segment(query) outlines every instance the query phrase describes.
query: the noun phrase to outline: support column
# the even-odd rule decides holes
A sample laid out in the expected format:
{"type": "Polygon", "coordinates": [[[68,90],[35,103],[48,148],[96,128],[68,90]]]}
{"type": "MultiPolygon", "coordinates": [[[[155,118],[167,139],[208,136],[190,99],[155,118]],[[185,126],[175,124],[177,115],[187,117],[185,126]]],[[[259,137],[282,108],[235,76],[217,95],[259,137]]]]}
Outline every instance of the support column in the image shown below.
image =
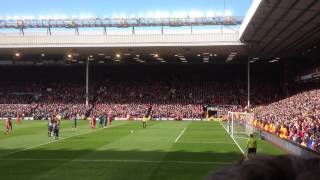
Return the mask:
{"type": "Polygon", "coordinates": [[[89,105],[89,63],[90,59],[88,56],[86,63],[86,107],[90,106],[89,105]]]}
{"type": "Polygon", "coordinates": [[[247,95],[247,102],[248,112],[250,109],[250,58],[248,58],[247,63],[247,85],[248,85],[247,89],[248,93],[247,91],[248,94],[247,95]]]}
{"type": "Polygon", "coordinates": [[[51,36],[52,34],[50,25],[47,29],[47,35],[51,36]]]}
{"type": "Polygon", "coordinates": [[[75,28],[75,34],[78,35],[79,35],[79,30],[77,26],[75,28]]]}
{"type": "Polygon", "coordinates": [[[107,27],[106,26],[102,29],[105,29],[103,31],[104,35],[107,35],[107,27]]]}
{"type": "Polygon", "coordinates": [[[132,26],[132,35],[135,35],[135,26],[132,26]]]}
{"type": "Polygon", "coordinates": [[[24,29],[22,28],[20,28],[19,33],[19,35],[24,36],[24,29]]]}

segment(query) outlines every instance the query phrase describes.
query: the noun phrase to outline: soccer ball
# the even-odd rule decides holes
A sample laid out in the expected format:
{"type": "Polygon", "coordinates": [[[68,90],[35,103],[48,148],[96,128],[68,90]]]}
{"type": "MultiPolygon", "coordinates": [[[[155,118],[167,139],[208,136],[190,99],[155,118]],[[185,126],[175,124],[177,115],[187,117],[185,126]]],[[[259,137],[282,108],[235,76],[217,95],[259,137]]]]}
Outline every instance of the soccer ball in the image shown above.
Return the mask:
{"type": "Polygon", "coordinates": [[[131,130],[130,132],[133,133],[135,131],[131,130]]]}

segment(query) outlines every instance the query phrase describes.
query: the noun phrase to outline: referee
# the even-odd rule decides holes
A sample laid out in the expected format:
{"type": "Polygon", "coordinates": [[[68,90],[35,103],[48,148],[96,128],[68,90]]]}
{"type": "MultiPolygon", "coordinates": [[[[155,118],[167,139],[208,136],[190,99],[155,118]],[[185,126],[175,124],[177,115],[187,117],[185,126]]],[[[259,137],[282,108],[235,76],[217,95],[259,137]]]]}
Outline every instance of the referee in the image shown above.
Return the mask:
{"type": "Polygon", "coordinates": [[[253,134],[250,134],[250,136],[247,142],[247,147],[246,145],[247,151],[247,158],[250,159],[256,154],[257,147],[257,143],[256,139],[255,139],[253,134]]]}

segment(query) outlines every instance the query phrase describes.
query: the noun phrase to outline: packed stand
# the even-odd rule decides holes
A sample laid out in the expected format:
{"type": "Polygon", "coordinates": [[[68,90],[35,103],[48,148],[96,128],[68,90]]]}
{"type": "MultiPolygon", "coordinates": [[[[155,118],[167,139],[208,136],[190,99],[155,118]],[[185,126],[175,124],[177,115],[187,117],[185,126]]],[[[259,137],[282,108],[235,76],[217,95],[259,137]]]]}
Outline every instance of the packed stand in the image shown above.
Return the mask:
{"type": "Polygon", "coordinates": [[[279,137],[290,140],[303,146],[316,151],[320,152],[320,89],[316,89],[299,93],[288,98],[272,103],[268,105],[257,108],[257,117],[258,121],[255,121],[255,125],[260,127],[265,130],[278,135],[279,137]]]}
{"type": "MultiPolygon", "coordinates": [[[[92,81],[89,91],[90,93],[90,105],[85,107],[85,91],[84,84],[76,81],[58,81],[52,82],[38,81],[26,83],[22,82],[18,83],[8,82],[0,90],[3,97],[0,102],[1,112],[1,116],[30,116],[36,119],[46,119],[55,114],[59,114],[64,118],[69,118],[76,115],[85,116],[98,116],[110,114],[115,117],[120,118],[140,118],[147,113],[156,118],[190,119],[194,118],[201,119],[204,115],[204,105],[228,105],[221,108],[221,114],[225,114],[229,111],[243,111],[246,104],[246,95],[245,84],[240,81],[200,80],[189,80],[173,78],[168,80],[127,80],[109,79],[102,81],[92,81]]],[[[270,97],[264,91],[254,90],[252,92],[259,92],[259,96],[270,97]]]]}
{"type": "Polygon", "coordinates": [[[202,80],[204,81],[175,79],[164,81],[165,80],[127,81],[121,81],[108,79],[100,84],[100,88],[98,88],[95,103],[91,115],[94,116],[98,116],[102,114],[112,114],[116,117],[123,118],[133,117],[131,118],[141,117],[147,112],[148,108],[152,108],[151,113],[152,117],[157,118],[190,119],[194,118],[201,119],[204,115],[203,104],[223,105],[227,105],[231,107],[235,106],[240,107],[245,104],[246,100],[244,85],[240,83],[230,82],[225,82],[202,80]]]}
{"type": "MultiPolygon", "coordinates": [[[[1,96],[0,105],[0,117],[32,117],[35,119],[45,119],[56,114],[60,114],[64,118],[69,118],[73,115],[77,114],[83,116],[88,114],[92,107],[92,105],[85,107],[85,88],[80,88],[84,86],[82,86],[77,82],[66,82],[68,81],[50,82],[37,81],[35,82],[2,82],[3,86],[1,86],[0,91],[1,96]]],[[[94,91],[92,88],[90,90],[94,91]]]]}

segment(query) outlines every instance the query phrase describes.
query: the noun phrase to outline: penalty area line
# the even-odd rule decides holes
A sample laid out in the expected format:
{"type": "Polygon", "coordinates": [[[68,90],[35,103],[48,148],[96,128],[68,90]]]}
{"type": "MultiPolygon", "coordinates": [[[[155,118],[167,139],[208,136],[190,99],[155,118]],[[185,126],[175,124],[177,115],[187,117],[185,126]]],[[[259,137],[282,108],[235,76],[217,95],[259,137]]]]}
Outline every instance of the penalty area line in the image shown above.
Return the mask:
{"type": "Polygon", "coordinates": [[[186,130],[186,128],[184,128],[180,133],[177,138],[176,138],[174,142],[177,143],[175,142],[179,142],[178,141],[184,133],[186,130]]]}

